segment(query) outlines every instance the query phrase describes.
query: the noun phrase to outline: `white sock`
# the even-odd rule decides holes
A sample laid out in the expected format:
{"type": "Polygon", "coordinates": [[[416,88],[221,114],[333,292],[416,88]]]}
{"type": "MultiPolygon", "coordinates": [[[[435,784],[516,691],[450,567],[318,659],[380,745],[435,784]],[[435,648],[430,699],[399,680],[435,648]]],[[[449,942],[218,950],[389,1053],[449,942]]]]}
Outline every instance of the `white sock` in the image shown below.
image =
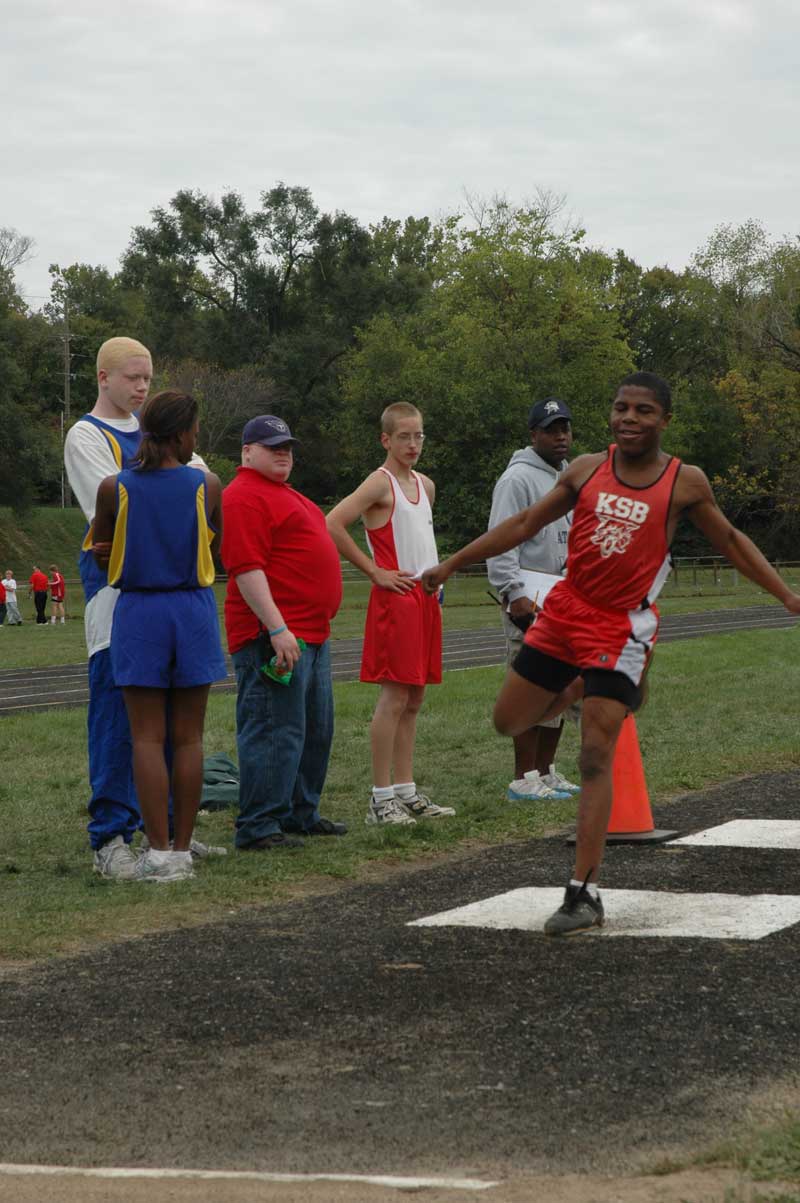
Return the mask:
{"type": "Polygon", "coordinates": [[[173,851],[169,854],[175,863],[191,863],[191,852],[188,850],[182,850],[180,851],[173,851]]]}
{"type": "Polygon", "coordinates": [[[51,623],[54,624],[56,624],[56,618],[54,617],[51,618],[51,623]]]}
{"type": "Polygon", "coordinates": [[[372,799],[374,803],[381,804],[389,801],[393,799],[395,794],[394,787],[382,787],[372,786],[372,799]]]}
{"type": "Polygon", "coordinates": [[[407,783],[395,783],[394,788],[394,795],[402,801],[408,801],[415,797],[417,790],[415,782],[407,783]]]}
{"type": "MultiPolygon", "coordinates": [[[[599,897],[599,893],[597,885],[593,882],[589,882],[586,887],[587,891],[591,897],[595,899],[599,897]]],[[[579,888],[583,886],[583,882],[572,878],[569,884],[574,887],[579,888]]]]}
{"type": "Polygon", "coordinates": [[[156,866],[160,866],[168,864],[171,856],[174,855],[168,850],[162,850],[156,849],[151,846],[148,851],[147,855],[151,863],[156,866]]]}

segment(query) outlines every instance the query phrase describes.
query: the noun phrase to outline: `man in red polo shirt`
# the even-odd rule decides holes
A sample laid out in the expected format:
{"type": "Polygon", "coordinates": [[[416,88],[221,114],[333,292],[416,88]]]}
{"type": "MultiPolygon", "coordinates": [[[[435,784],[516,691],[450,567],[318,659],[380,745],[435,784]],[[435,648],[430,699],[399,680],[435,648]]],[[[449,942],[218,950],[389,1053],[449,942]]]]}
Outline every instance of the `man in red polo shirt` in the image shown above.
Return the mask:
{"type": "Polygon", "coordinates": [[[236,845],[240,850],[255,851],[303,847],[298,835],[344,836],[346,826],[319,816],[320,797],[325,781],[333,733],[333,705],[329,645],[330,621],[338,610],[342,595],[340,559],[320,509],[287,483],[293,467],[294,439],[285,421],[267,414],[248,421],[243,432],[242,464],[233,482],[223,491],[223,528],[222,559],[229,576],[225,609],[225,626],[238,684],[236,719],[240,777],[240,812],[236,825],[236,845]],[[285,684],[261,672],[274,656],[277,673],[292,675],[285,684]]]}
{"type": "Polygon", "coordinates": [[[36,612],[36,625],[47,625],[45,612],[48,594],[49,580],[46,574],[34,564],[32,574],[29,580],[29,586],[28,596],[33,596],[36,612]]]}

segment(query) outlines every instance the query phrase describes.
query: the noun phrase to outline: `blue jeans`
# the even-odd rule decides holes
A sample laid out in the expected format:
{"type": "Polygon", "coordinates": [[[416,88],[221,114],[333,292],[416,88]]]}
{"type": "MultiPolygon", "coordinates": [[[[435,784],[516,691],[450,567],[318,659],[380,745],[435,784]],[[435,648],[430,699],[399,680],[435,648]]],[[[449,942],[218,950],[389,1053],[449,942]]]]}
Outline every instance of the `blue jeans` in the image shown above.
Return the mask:
{"type": "Polygon", "coordinates": [[[320,796],[324,786],[333,735],[333,699],[328,642],[307,646],[295,666],[289,685],[283,685],[264,677],[259,671],[270,646],[263,637],[250,642],[232,655],[238,686],[236,714],[240,783],[240,813],[236,823],[236,845],[241,847],[282,831],[299,833],[312,827],[319,819],[320,796]]]}

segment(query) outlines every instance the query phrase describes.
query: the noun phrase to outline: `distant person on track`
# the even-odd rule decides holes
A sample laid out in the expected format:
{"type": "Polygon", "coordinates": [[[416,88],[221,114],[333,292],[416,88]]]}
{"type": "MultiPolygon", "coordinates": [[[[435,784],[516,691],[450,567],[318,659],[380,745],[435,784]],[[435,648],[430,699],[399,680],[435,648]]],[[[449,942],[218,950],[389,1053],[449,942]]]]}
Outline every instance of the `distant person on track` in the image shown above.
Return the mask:
{"type": "Polygon", "coordinates": [[[213,587],[215,572],[210,546],[221,523],[219,478],[188,465],[195,448],[199,423],[197,402],[189,394],[166,390],[153,396],[139,411],[143,438],[132,467],[105,479],[98,488],[94,522],[94,553],[99,565],[107,570],[109,585],[121,590],[113,619],[110,648],[113,677],[124,697],[132,736],[134,778],[149,845],[136,864],[135,881],[170,882],[194,876],[190,844],[203,783],[203,728],[210,683],[227,678],[213,587]],[[168,807],[171,783],[174,806],[174,840],[170,841],[168,807]],[[171,766],[166,762],[165,741],[170,732],[171,766]]]}
{"type": "Polygon", "coordinates": [[[31,577],[29,579],[28,597],[33,596],[35,608],[37,625],[47,625],[46,610],[48,595],[49,581],[45,573],[40,570],[38,566],[34,565],[31,577]]]}
{"type": "Polygon", "coordinates": [[[55,565],[50,565],[50,575],[49,585],[51,594],[52,611],[51,616],[51,624],[55,625],[59,618],[62,625],[65,621],[65,581],[55,565]]]}
{"type": "Polygon", "coordinates": [[[453,571],[520,545],[548,524],[574,510],[569,540],[567,578],[551,590],[497,699],[493,719],[500,734],[515,736],[541,720],[559,715],[574,698],[584,694],[580,762],[582,790],[579,804],[575,869],[561,906],[544,924],[547,936],[572,935],[602,926],[605,914],[596,883],[603,856],[612,799],[612,763],[619,732],[626,714],[640,706],[644,678],[657,637],[659,618],[654,602],[670,570],[669,548],[680,516],[686,516],[739,571],[781,601],[791,614],[800,614],[800,596],[791,590],[748,537],[731,525],[719,509],[705,474],[697,467],[684,464],[661,449],[661,438],[672,416],[671,392],[666,382],[650,372],[637,372],[622,380],[612,404],[610,422],[615,441],[606,452],[580,456],[567,468],[547,497],[509,519],[424,575],[424,586],[433,594],[453,571]]]}
{"type": "MultiPolygon", "coordinates": [[[[91,796],[88,806],[90,817],[88,827],[94,871],[106,878],[124,880],[135,875],[137,860],[130,843],[142,823],[133,780],[131,739],[127,713],[121,691],[114,685],[109,650],[114,609],[120,592],[108,585],[107,575],[92,553],[94,512],[98,487],[105,478],[131,466],[138,452],[142,438],[136,414],[148,395],[153,371],[150,353],[140,341],[117,336],[103,343],[97,354],[98,397],[93,409],[73,424],[65,439],[64,456],[69,482],[88,523],[78,564],[85,598],[84,624],[89,661],[88,753],[91,796]]],[[[193,839],[192,854],[201,857],[226,850],[210,848],[193,839]]],[[[202,467],[202,461],[195,457],[192,463],[202,467]]]]}
{"type": "Polygon", "coordinates": [[[17,583],[12,570],[7,568],[2,582],[6,593],[6,605],[7,609],[6,622],[7,626],[21,625],[23,621],[21,613],[18,606],[17,597],[17,583]]]}
{"type": "Polygon", "coordinates": [[[373,783],[366,822],[371,825],[412,825],[419,819],[454,816],[454,808],[438,805],[418,791],[413,767],[417,719],[427,685],[441,683],[442,647],[442,618],[437,598],[426,595],[420,584],[421,573],[439,562],[431,514],[436,491],[432,480],[414,470],[421,456],[424,439],[422,416],[416,406],[400,401],[382,411],[380,441],[386,453],[385,462],[327,514],[328,529],[340,553],[372,581],[366,621],[360,680],[381,685],[371,725],[371,744],[373,783]],[[359,548],[346,529],[361,517],[372,559],[359,548]]]}
{"type": "Polygon", "coordinates": [[[237,678],[236,728],[240,775],[240,812],[236,822],[236,846],[242,852],[265,853],[303,848],[303,837],[344,837],[347,825],[320,816],[320,801],[327,774],[334,727],[333,694],[330,664],[330,623],[341,603],[342,583],[339,558],[319,508],[288,484],[294,462],[295,440],[286,422],[274,415],[260,415],[247,422],[242,433],[242,464],[223,494],[224,533],[222,558],[228,573],[225,620],[228,643],[237,678]]]}
{"type": "MultiPolygon", "coordinates": [[[[563,400],[551,396],[539,401],[531,408],[528,420],[530,445],[514,453],[494,488],[488,529],[492,530],[503,521],[535,503],[550,492],[567,466],[567,459],[572,442],[572,414],[563,400]]],[[[512,666],[522,646],[524,635],[533,619],[538,599],[528,587],[522,574],[526,571],[561,577],[565,569],[570,521],[565,515],[544,528],[520,546],[487,560],[487,572],[490,584],[499,592],[503,605],[502,619],[506,643],[507,663],[512,666]]],[[[564,717],[544,721],[514,737],[514,780],[508,785],[507,797],[514,801],[552,801],[572,796],[580,788],[566,779],[555,767],[556,753],[562,733],[564,717]]]]}

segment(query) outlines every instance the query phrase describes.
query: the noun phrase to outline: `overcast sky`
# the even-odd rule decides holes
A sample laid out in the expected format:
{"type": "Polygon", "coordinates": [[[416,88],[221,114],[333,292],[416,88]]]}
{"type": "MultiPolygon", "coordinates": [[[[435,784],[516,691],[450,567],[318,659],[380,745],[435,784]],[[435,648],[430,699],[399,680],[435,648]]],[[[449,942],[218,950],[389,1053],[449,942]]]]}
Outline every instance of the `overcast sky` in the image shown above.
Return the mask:
{"type": "Polygon", "coordinates": [[[541,188],[565,194],[569,213],[585,225],[591,244],[623,249],[644,265],[683,266],[718,224],[759,218],[774,237],[799,233],[800,3],[790,0],[382,0],[2,0],[0,44],[0,222],[36,239],[37,256],[17,273],[22,290],[35,307],[49,288],[48,264],[82,262],[116,268],[133,227],[181,188],[241,192],[250,206],[277,181],[307,186],[322,210],[344,209],[366,224],[386,216],[437,215],[463,207],[464,191],[524,201],[541,188]]]}

